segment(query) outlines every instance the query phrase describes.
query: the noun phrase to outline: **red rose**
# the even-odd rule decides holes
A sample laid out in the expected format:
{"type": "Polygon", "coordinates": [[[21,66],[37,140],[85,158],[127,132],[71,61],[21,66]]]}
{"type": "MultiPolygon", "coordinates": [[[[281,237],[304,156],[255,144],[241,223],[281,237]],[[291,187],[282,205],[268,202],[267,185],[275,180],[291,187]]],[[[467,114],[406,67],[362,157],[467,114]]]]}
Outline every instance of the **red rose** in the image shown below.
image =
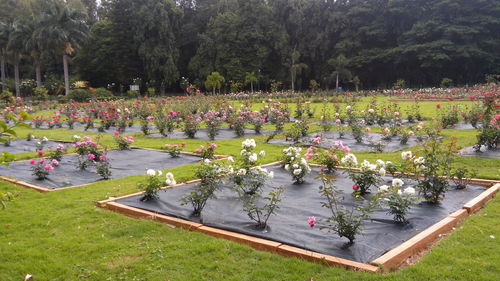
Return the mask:
{"type": "Polygon", "coordinates": [[[354,191],[358,190],[359,186],[358,185],[354,185],[352,186],[353,190],[356,190],[354,191]]]}

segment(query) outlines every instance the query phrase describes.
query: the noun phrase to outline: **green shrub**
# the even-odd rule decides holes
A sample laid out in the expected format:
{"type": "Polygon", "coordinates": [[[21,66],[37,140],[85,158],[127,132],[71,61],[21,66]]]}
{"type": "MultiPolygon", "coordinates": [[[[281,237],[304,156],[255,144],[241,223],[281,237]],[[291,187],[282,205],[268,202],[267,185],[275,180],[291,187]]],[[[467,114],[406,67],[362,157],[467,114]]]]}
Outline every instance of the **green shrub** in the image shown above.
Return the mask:
{"type": "Polygon", "coordinates": [[[442,79],[440,85],[443,88],[447,88],[452,86],[453,82],[453,80],[449,78],[446,78],[446,77],[442,79]]]}
{"type": "Polygon", "coordinates": [[[33,92],[34,94],[35,99],[44,101],[45,100],[49,99],[48,90],[44,88],[34,88],[33,92]]]}
{"type": "Polygon", "coordinates": [[[3,90],[0,95],[0,100],[8,104],[11,103],[13,103],[15,100],[13,93],[7,90],[3,90]]]}
{"type": "Polygon", "coordinates": [[[92,94],[87,90],[83,89],[74,89],[70,91],[67,97],[68,100],[73,100],[79,102],[85,102],[91,99],[92,98],[92,94]]]}
{"type": "Polygon", "coordinates": [[[114,97],[114,94],[110,91],[104,88],[99,88],[95,89],[95,96],[98,98],[114,97]]]}
{"type": "Polygon", "coordinates": [[[131,98],[135,98],[139,97],[140,94],[139,91],[129,90],[127,92],[127,97],[131,98]]]}

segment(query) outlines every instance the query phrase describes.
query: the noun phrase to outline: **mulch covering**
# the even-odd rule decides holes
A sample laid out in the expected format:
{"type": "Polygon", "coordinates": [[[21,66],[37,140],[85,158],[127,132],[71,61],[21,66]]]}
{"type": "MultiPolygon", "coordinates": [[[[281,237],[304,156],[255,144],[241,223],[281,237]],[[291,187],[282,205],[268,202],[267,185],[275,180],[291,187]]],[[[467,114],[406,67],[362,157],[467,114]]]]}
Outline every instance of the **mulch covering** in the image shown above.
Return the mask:
{"type": "MultiPolygon", "coordinates": [[[[34,152],[36,151],[37,143],[40,139],[33,139],[30,141],[25,140],[27,139],[15,139],[17,140],[12,140],[10,146],[7,146],[3,144],[0,144],[0,151],[4,151],[13,154],[17,153],[34,152]]],[[[44,150],[53,149],[55,149],[57,145],[62,144],[66,146],[68,146],[68,144],[63,142],[53,141],[50,140],[46,142],[44,146],[44,150]]]]}
{"type": "Polygon", "coordinates": [[[409,148],[419,144],[416,136],[412,136],[405,145],[400,144],[400,137],[398,136],[394,137],[389,141],[382,140],[383,135],[378,133],[365,133],[362,143],[358,143],[352,136],[352,132],[345,132],[343,137],[339,138],[339,131],[329,131],[327,132],[321,132],[309,134],[297,143],[288,140],[282,139],[271,140],[269,143],[289,146],[294,145],[305,145],[309,146],[313,145],[319,147],[328,149],[334,145],[336,141],[340,141],[354,152],[375,152],[372,144],[380,141],[385,144],[383,152],[392,152],[409,148]],[[314,144],[310,141],[317,136],[322,136],[322,141],[318,144],[314,144]]]}
{"type": "Polygon", "coordinates": [[[479,152],[476,152],[474,148],[472,146],[461,149],[459,153],[461,157],[462,156],[473,156],[487,158],[500,158],[500,150],[499,148],[495,149],[492,150],[483,145],[481,148],[479,152]]]}
{"type": "MultiPolygon", "coordinates": [[[[245,135],[240,137],[237,136],[234,130],[225,127],[220,129],[217,136],[215,137],[215,141],[221,140],[225,140],[239,138],[244,138],[253,137],[271,134],[273,131],[266,130],[262,130],[260,134],[256,134],[254,130],[250,129],[245,129],[245,135]]],[[[167,138],[158,133],[148,135],[148,137],[159,138],[164,137],[162,138],[183,139],[190,139],[181,131],[175,131],[167,134],[167,138]]],[[[203,129],[198,130],[196,134],[194,139],[199,140],[210,140],[207,133],[207,129],[203,128],[203,129]]]]}
{"type": "MultiPolygon", "coordinates": [[[[183,154],[179,157],[173,158],[166,152],[136,148],[128,150],[110,150],[107,155],[111,165],[112,179],[122,178],[127,176],[145,174],[147,169],[163,170],[199,162],[202,159],[193,155],[183,154]]],[[[41,187],[57,189],[58,188],[92,183],[100,180],[100,176],[95,173],[95,169],[91,168],[82,171],[77,168],[78,160],[78,155],[65,155],[61,161],[59,166],[50,172],[49,178],[45,180],[38,180],[32,175],[31,166],[28,161],[24,161],[12,162],[9,167],[0,166],[0,175],[15,178],[41,187]]]]}
{"type": "MultiPolygon", "coordinates": [[[[187,184],[159,191],[159,199],[143,202],[140,195],[117,200],[117,203],[201,223],[205,225],[259,237],[318,252],[359,262],[369,262],[382,255],[462,207],[466,202],[480,194],[486,188],[476,185],[472,185],[463,190],[452,189],[447,192],[444,200],[437,204],[420,203],[411,209],[408,215],[410,224],[406,225],[396,224],[392,221],[392,216],[387,213],[387,209],[376,209],[369,220],[364,221],[362,235],[357,237],[354,244],[349,246],[347,238],[340,238],[335,234],[320,230],[318,226],[310,228],[307,222],[308,216],[315,216],[318,221],[332,215],[328,209],[321,207],[320,203],[325,201],[318,192],[320,181],[314,179],[319,172],[319,168],[313,168],[312,174],[308,176],[305,183],[298,185],[292,183],[291,176],[277,164],[268,168],[275,173],[274,179],[268,181],[264,189],[265,194],[274,186],[280,186],[285,188],[284,196],[276,215],[272,216],[269,220],[267,229],[263,230],[256,229],[254,224],[243,211],[243,203],[235,191],[231,189],[229,185],[225,185],[216,193],[217,199],[210,199],[202,213],[201,220],[191,216],[192,209],[190,205],[182,206],[179,201],[181,197],[186,195],[192,190],[196,183],[187,184]]],[[[343,191],[344,198],[343,205],[350,206],[361,203],[353,199],[351,187],[353,183],[341,172],[337,172],[337,179],[336,186],[343,191]]],[[[392,179],[385,177],[387,183],[392,179]]],[[[370,198],[374,193],[365,197],[370,198]]]]}

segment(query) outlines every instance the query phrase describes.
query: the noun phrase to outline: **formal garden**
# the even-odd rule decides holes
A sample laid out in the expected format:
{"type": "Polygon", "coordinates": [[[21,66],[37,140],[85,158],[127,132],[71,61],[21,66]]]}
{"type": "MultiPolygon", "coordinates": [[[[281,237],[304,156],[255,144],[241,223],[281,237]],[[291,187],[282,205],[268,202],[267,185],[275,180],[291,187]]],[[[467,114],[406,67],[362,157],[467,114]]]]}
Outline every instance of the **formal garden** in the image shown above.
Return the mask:
{"type": "Polygon", "coordinates": [[[500,164],[500,84],[498,20],[499,3],[488,0],[479,5],[463,0],[457,6],[445,1],[423,1],[419,4],[394,1],[274,1],[68,0],[7,0],[0,2],[0,55],[1,61],[0,134],[0,280],[432,280],[497,280],[500,273],[498,264],[500,164]]]}

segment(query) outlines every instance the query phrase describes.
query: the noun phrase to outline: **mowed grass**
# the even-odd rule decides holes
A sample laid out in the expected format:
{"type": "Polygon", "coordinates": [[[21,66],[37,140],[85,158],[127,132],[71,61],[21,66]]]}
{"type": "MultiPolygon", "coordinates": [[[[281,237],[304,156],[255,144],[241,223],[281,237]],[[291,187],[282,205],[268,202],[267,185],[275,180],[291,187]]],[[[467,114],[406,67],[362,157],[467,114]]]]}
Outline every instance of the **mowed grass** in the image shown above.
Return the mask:
{"type": "MultiPolygon", "coordinates": [[[[255,250],[247,246],[193,232],[173,228],[161,223],[131,218],[96,207],[94,202],[112,197],[137,192],[136,184],[146,176],[131,176],[126,178],[99,182],[83,187],[70,189],[44,194],[0,181],[0,192],[13,192],[19,199],[14,203],[9,203],[6,211],[0,211],[0,281],[22,280],[26,274],[33,274],[37,280],[264,280],[367,280],[497,280],[500,275],[499,257],[500,220],[500,200],[496,198],[477,214],[470,217],[450,235],[444,239],[416,264],[394,273],[374,274],[355,272],[335,267],[329,267],[297,259],[255,250]]],[[[500,179],[500,160],[474,157],[456,157],[456,165],[476,169],[480,178],[500,179]]],[[[31,131],[38,136],[46,136],[52,139],[70,140],[72,134],[98,136],[98,134],[60,130],[37,130],[19,129],[19,136],[23,137],[31,131]]],[[[443,130],[445,137],[456,137],[459,146],[468,146],[474,144],[476,130],[443,130]]],[[[218,154],[239,155],[242,139],[218,141],[218,154]]],[[[136,138],[135,146],[154,148],[159,148],[166,143],[178,143],[183,140],[152,139],[135,134],[136,138]]],[[[260,163],[266,163],[278,160],[283,147],[259,143],[258,148],[268,152],[260,163]]],[[[371,153],[355,153],[359,159],[399,161],[401,152],[379,154],[371,153]]],[[[179,182],[194,178],[194,166],[186,166],[171,169],[179,182]]],[[[187,150],[192,151],[207,141],[188,140],[187,150]]],[[[114,147],[112,135],[102,135],[101,141],[110,148],[114,147]]],[[[17,154],[17,159],[29,159],[34,153],[17,154]]],[[[265,137],[258,137],[257,141],[262,142],[265,137]]]]}

